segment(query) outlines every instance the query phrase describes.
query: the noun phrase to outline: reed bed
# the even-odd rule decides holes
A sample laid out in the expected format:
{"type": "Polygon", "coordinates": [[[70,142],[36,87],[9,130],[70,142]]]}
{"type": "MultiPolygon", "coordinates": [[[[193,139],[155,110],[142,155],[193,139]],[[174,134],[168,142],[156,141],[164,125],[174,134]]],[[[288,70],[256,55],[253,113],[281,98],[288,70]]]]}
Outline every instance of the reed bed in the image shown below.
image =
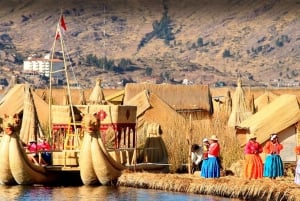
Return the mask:
{"type": "Polygon", "coordinates": [[[284,178],[276,179],[276,181],[269,179],[265,179],[250,180],[232,176],[228,176],[215,179],[210,179],[200,178],[198,174],[194,175],[188,174],[171,174],[149,173],[144,172],[140,173],[132,173],[124,172],[118,180],[117,186],[122,186],[149,189],[161,190],[179,192],[199,194],[220,196],[230,198],[236,198],[244,200],[269,201],[279,200],[284,201],[296,201],[300,200],[300,190],[298,186],[294,184],[291,179],[284,178]]]}

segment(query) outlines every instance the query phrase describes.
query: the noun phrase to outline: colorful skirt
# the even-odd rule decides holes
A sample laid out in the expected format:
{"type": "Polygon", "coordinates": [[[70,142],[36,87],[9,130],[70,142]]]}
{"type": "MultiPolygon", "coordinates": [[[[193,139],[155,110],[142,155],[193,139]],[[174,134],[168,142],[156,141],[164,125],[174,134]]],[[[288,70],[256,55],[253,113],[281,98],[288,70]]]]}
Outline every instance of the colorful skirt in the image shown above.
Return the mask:
{"type": "Polygon", "coordinates": [[[261,157],[257,154],[246,154],[245,157],[245,166],[244,173],[245,177],[249,179],[253,179],[262,178],[263,172],[263,165],[261,157]]]}
{"type": "Polygon", "coordinates": [[[265,160],[264,169],[263,177],[278,177],[283,176],[284,172],[284,169],[282,160],[280,156],[276,154],[272,155],[271,154],[267,155],[267,156],[265,160]]]}
{"type": "Polygon", "coordinates": [[[207,159],[203,160],[201,171],[201,177],[208,178],[219,178],[220,176],[220,167],[218,159],[215,157],[208,157],[207,159]]]}

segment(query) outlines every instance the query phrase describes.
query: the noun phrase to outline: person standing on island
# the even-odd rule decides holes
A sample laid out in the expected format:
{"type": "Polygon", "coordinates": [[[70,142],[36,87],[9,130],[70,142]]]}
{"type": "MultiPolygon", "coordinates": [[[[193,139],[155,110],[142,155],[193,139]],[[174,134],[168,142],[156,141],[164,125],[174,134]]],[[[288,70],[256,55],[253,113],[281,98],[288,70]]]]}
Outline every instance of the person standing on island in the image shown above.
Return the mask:
{"type": "Polygon", "coordinates": [[[216,135],[212,135],[210,139],[211,142],[209,146],[208,153],[208,158],[205,160],[203,160],[201,172],[201,176],[205,178],[219,178],[220,176],[220,165],[218,157],[219,157],[220,153],[220,146],[218,142],[218,139],[216,135]]]}
{"type": "MultiPolygon", "coordinates": [[[[295,172],[295,177],[294,182],[299,185],[300,185],[300,159],[298,159],[297,162],[295,172]]],[[[296,146],[295,148],[295,152],[297,156],[298,155],[299,157],[300,153],[300,146],[296,146]]]]}
{"type": "Polygon", "coordinates": [[[203,152],[202,147],[197,144],[193,144],[191,148],[191,153],[192,169],[192,173],[193,173],[198,170],[201,171],[200,163],[202,160],[202,156],[203,152]]]}
{"type": "Polygon", "coordinates": [[[246,178],[251,179],[255,179],[262,178],[263,172],[263,165],[262,160],[259,154],[262,153],[263,149],[261,145],[256,141],[257,137],[256,135],[252,134],[249,135],[249,140],[246,145],[244,150],[245,154],[245,165],[244,174],[246,178]]]}
{"type": "Polygon", "coordinates": [[[279,154],[281,153],[279,152],[283,149],[283,145],[279,143],[278,137],[276,134],[272,134],[269,141],[266,143],[263,149],[264,149],[264,153],[268,154],[267,155],[265,160],[263,176],[266,177],[270,177],[268,178],[274,179],[277,177],[283,176],[284,172],[284,169],[282,160],[279,154]]]}

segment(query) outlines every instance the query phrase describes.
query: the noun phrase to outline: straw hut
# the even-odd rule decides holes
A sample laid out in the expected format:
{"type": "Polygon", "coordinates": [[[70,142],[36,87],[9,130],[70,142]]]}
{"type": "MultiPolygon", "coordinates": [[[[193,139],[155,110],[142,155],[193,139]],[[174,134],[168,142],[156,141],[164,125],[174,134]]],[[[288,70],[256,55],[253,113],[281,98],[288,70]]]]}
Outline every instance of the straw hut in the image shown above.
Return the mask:
{"type": "Polygon", "coordinates": [[[243,148],[247,141],[247,133],[255,133],[257,136],[257,141],[264,145],[270,138],[270,134],[277,133],[280,140],[284,147],[281,154],[283,161],[296,161],[296,156],[294,152],[294,147],[296,146],[300,131],[298,127],[298,123],[300,120],[300,112],[299,103],[296,95],[285,94],[280,96],[273,101],[269,104],[264,107],[259,111],[247,119],[242,122],[236,129],[237,138],[243,148]]]}
{"type": "MultiPolygon", "coordinates": [[[[137,129],[136,127],[137,135],[137,142],[139,147],[144,144],[149,134],[149,125],[156,125],[156,136],[159,129],[159,135],[161,135],[163,142],[156,137],[155,141],[160,144],[154,145],[153,144],[150,146],[157,147],[163,147],[164,142],[169,156],[171,148],[170,146],[174,146],[174,138],[182,138],[183,140],[179,142],[185,142],[184,140],[185,138],[183,133],[181,136],[175,136],[175,131],[185,129],[181,127],[186,126],[186,121],[184,117],[176,112],[174,109],[158,96],[154,93],[144,90],[128,101],[124,101],[124,105],[132,105],[137,106],[137,129]]],[[[168,156],[162,156],[161,153],[156,153],[161,156],[153,156],[150,158],[158,158],[162,159],[166,162],[168,156]]]]}
{"type": "MultiPolygon", "coordinates": [[[[16,84],[12,89],[8,91],[8,92],[3,98],[0,103],[0,116],[3,118],[4,114],[11,115],[17,114],[22,115],[23,113],[24,106],[25,92],[25,84],[16,84]]],[[[36,91],[31,91],[32,96],[35,107],[38,112],[37,115],[39,122],[45,124],[48,122],[49,114],[48,116],[49,111],[48,104],[39,96],[34,92],[36,91]]]]}
{"type": "Polygon", "coordinates": [[[261,95],[254,100],[255,110],[255,112],[257,112],[261,110],[262,108],[270,103],[278,97],[279,96],[275,94],[270,91],[265,91],[265,93],[261,95]]]}
{"type": "Polygon", "coordinates": [[[138,84],[130,83],[125,86],[125,91],[124,102],[125,104],[138,94],[146,90],[151,94],[155,94],[162,100],[167,103],[170,107],[183,116],[187,119],[191,118],[193,120],[209,119],[213,112],[212,98],[210,92],[208,85],[182,85],[160,84],[154,84],[146,83],[138,84]]]}
{"type": "Polygon", "coordinates": [[[229,117],[228,124],[229,127],[233,127],[238,126],[241,122],[245,120],[252,115],[252,113],[248,106],[248,104],[244,89],[242,87],[242,83],[241,79],[238,79],[237,83],[237,87],[232,98],[232,110],[229,117]]]}

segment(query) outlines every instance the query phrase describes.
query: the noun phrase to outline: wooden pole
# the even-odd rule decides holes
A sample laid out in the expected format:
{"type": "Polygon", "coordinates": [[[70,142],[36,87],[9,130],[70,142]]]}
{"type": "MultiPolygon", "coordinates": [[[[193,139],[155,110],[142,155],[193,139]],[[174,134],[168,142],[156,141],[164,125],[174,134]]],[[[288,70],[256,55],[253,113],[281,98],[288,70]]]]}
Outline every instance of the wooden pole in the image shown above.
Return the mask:
{"type": "Polygon", "coordinates": [[[53,61],[55,49],[56,39],[58,33],[59,35],[59,22],[57,25],[56,32],[52,48],[51,53],[50,61],[49,78],[49,98],[48,102],[49,110],[49,120],[48,118],[49,126],[49,135],[51,139],[52,137],[52,111],[51,113],[52,107],[52,77],[53,65],[53,61]]]}
{"type": "Polygon", "coordinates": [[[188,136],[187,137],[189,152],[188,157],[188,173],[191,174],[191,148],[192,134],[191,130],[192,132],[192,117],[190,112],[189,121],[189,125],[187,133],[188,136]]]}

